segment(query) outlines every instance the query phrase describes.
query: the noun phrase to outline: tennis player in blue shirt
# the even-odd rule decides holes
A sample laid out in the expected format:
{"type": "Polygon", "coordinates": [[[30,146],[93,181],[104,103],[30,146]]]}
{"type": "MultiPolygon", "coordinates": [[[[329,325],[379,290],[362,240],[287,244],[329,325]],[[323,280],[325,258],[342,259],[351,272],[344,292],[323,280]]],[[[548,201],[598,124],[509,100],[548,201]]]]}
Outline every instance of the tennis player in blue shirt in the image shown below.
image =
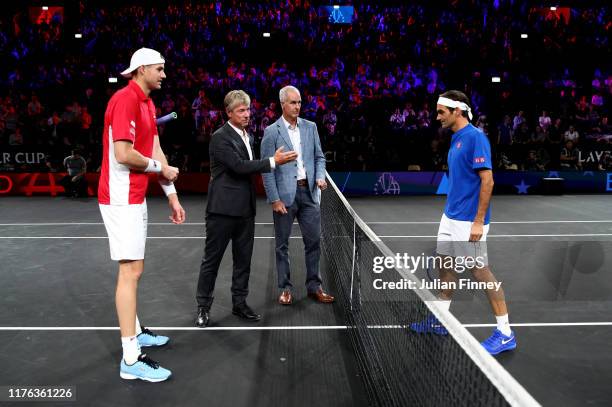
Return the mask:
{"type": "MultiPolygon", "coordinates": [[[[437,101],[437,118],[443,127],[453,131],[448,157],[449,178],[447,201],[438,231],[437,242],[437,255],[453,258],[455,267],[459,257],[474,259],[475,267],[471,269],[473,278],[478,282],[497,283],[488,264],[486,239],[489,228],[490,210],[489,205],[493,188],[491,150],[489,142],[485,134],[469,122],[472,118],[469,100],[465,94],[459,91],[452,90],[442,94],[437,101]]],[[[497,327],[489,338],[482,342],[485,349],[493,355],[516,348],[515,336],[510,327],[508,313],[503,290],[500,285],[497,289],[485,289],[486,293],[497,321],[497,327]]],[[[424,321],[411,324],[411,330],[422,333],[432,333],[444,335],[449,333],[432,314],[424,321]]],[[[443,308],[449,311],[453,289],[442,289],[438,297],[443,308]]],[[[442,267],[439,273],[441,282],[457,281],[454,269],[442,267]]],[[[444,260],[443,265],[449,264],[444,260]]]]}

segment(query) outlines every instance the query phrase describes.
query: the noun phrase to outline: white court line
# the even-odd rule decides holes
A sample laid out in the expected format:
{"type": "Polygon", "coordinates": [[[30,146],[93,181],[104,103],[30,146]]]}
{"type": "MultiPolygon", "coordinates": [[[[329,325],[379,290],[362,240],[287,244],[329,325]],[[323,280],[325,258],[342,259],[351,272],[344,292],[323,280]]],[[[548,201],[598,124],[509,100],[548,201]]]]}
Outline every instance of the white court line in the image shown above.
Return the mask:
{"type": "MultiPolygon", "coordinates": [[[[600,234],[517,234],[495,235],[488,235],[488,238],[502,238],[525,237],[597,237],[612,236],[612,232],[607,234],[602,233],[600,234]]],[[[0,236],[0,239],[107,239],[107,236],[0,236]]],[[[437,238],[437,235],[379,235],[378,238],[437,238]]],[[[205,237],[195,236],[151,236],[146,239],[205,239],[205,237]]],[[[274,239],[274,236],[255,236],[254,239],[274,239]]],[[[301,239],[301,236],[290,236],[290,239],[301,239]]]]}
{"type": "Polygon", "coordinates": [[[103,225],[103,223],[97,222],[76,222],[74,223],[68,222],[66,223],[4,223],[0,224],[0,226],[70,226],[74,225],[78,226],[83,225],[103,225]]]}
{"type": "MultiPolygon", "coordinates": [[[[487,238],[495,238],[518,237],[587,237],[608,236],[612,236],[612,233],[605,233],[599,234],[594,234],[509,234],[491,235],[487,235],[487,238]]],[[[437,238],[437,235],[379,235],[378,238],[437,238]]]]}
{"type": "MultiPolygon", "coordinates": [[[[214,331],[256,331],[279,330],[336,330],[349,329],[345,326],[267,326],[257,327],[245,326],[211,327],[202,328],[194,327],[151,327],[147,326],[148,329],[156,330],[175,331],[205,331],[209,330],[214,331]]],[[[0,331],[16,331],[20,330],[33,331],[118,331],[120,327],[0,327],[0,331]]]]}
{"type": "MultiPolygon", "coordinates": [[[[147,327],[152,330],[175,331],[273,331],[314,330],[346,330],[352,328],[342,325],[323,325],[321,326],[243,326],[211,327],[202,328],[194,327],[166,327],[162,326],[156,327],[147,327]]],[[[47,327],[25,326],[18,326],[16,327],[0,327],[0,331],[118,331],[120,327],[47,327]]],[[[562,322],[556,323],[512,323],[511,326],[516,327],[562,327],[591,326],[612,326],[612,322],[562,322]]],[[[407,329],[407,325],[369,325],[368,329],[407,329]]],[[[491,323],[484,324],[461,324],[467,328],[494,327],[498,325],[491,323]]]]}
{"type": "MultiPolygon", "coordinates": [[[[561,220],[539,221],[491,221],[490,224],[549,224],[572,223],[612,223],[612,220],[561,220]]],[[[439,224],[441,221],[382,221],[380,222],[366,222],[366,224],[439,224]]]]}
{"type": "MultiPolygon", "coordinates": [[[[0,239],[108,239],[108,236],[0,236],[0,239]]],[[[147,239],[206,239],[206,237],[198,236],[148,236],[147,239]]],[[[255,236],[254,239],[275,239],[275,236],[255,236]]],[[[290,236],[290,239],[302,239],[302,236],[290,236]]]]}
{"type": "MultiPolygon", "coordinates": [[[[572,234],[552,235],[488,235],[487,237],[560,237],[587,237],[608,236],[612,236],[612,233],[570,233],[572,234]]],[[[108,239],[108,236],[0,236],[0,239],[108,239]]],[[[438,237],[437,235],[380,235],[379,238],[389,239],[398,238],[402,239],[407,238],[429,238],[434,239],[438,237]]],[[[206,239],[206,237],[200,236],[147,236],[147,239],[206,239]]],[[[274,239],[274,236],[255,236],[255,239],[274,239]]],[[[303,236],[290,236],[289,239],[301,239],[303,236]]]]}
{"type": "MultiPolygon", "coordinates": [[[[612,322],[570,322],[566,323],[512,323],[509,325],[516,327],[562,327],[585,326],[612,326],[612,322]]],[[[490,323],[492,324],[461,324],[467,328],[490,327],[496,327],[497,324],[490,323]]]]}
{"type": "MultiPolygon", "coordinates": [[[[101,222],[65,222],[63,223],[0,223],[0,226],[91,226],[93,225],[98,226],[102,226],[105,224],[101,222]]],[[[203,222],[198,222],[184,223],[179,225],[175,225],[170,222],[152,222],[147,224],[150,226],[187,226],[185,225],[194,226],[202,226],[207,224],[203,222]]],[[[273,225],[273,222],[256,222],[255,225],[273,225]]],[[[298,224],[296,221],[294,224],[298,224]]]]}
{"type": "MultiPolygon", "coordinates": [[[[494,221],[489,223],[494,224],[552,224],[575,223],[612,223],[612,220],[550,220],[546,221],[542,220],[536,220],[534,221],[494,221]]],[[[101,222],[67,222],[63,223],[0,223],[0,226],[78,226],[105,225],[101,222]]],[[[379,221],[366,222],[364,223],[372,225],[399,224],[405,224],[409,225],[416,224],[440,224],[439,220],[437,221],[379,221]]],[[[147,225],[160,226],[177,226],[169,222],[151,222],[147,225]]],[[[178,226],[202,226],[206,224],[205,222],[186,222],[178,226]]],[[[256,222],[255,225],[273,225],[273,222],[256,222]]],[[[298,224],[296,221],[294,224],[298,224]]]]}

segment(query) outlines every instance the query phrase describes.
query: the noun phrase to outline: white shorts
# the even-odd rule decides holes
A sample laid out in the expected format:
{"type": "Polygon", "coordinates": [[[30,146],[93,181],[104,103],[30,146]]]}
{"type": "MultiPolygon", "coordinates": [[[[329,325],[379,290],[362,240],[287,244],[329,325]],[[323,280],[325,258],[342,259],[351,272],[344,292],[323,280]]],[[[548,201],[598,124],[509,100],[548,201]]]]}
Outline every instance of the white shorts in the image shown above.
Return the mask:
{"type": "Polygon", "coordinates": [[[125,260],[140,260],[144,259],[146,239],[147,235],[147,208],[146,201],[141,204],[127,205],[99,205],[102,216],[109,240],[111,259],[116,261],[125,260]]]}
{"type": "Polygon", "coordinates": [[[487,245],[486,240],[489,229],[489,224],[483,226],[483,234],[479,242],[470,242],[469,240],[472,224],[474,222],[449,219],[444,213],[441,219],[437,236],[437,254],[455,257],[470,257],[474,258],[478,257],[482,259],[485,266],[488,265],[487,245]]]}

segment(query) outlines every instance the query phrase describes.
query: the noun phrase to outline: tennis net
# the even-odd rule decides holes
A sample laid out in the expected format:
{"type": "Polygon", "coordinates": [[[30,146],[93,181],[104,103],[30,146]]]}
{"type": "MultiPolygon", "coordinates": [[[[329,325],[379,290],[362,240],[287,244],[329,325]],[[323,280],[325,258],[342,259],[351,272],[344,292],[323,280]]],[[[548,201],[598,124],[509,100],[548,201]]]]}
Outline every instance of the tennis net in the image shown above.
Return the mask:
{"type": "Polygon", "coordinates": [[[396,256],[358,216],[328,174],[327,179],[329,187],[322,194],[322,247],[326,263],[325,271],[328,284],[333,288],[345,321],[360,373],[371,405],[384,406],[506,406],[535,406],[539,405],[519,383],[492,357],[482,347],[451,313],[441,308],[432,293],[418,288],[420,284],[418,278],[408,271],[398,268],[379,274],[373,273],[374,257],[396,256]],[[406,326],[410,323],[424,320],[429,314],[434,314],[449,332],[448,336],[412,333],[406,326]],[[374,289],[374,279],[413,281],[417,288],[397,290],[374,289]]]}

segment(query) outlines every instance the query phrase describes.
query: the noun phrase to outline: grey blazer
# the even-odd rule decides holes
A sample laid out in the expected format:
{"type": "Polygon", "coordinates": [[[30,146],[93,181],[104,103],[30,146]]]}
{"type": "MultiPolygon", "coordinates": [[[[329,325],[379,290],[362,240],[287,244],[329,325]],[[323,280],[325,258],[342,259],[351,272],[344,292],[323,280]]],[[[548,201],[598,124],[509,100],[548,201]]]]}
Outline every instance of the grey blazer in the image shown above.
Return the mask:
{"type": "MultiPolygon", "coordinates": [[[[316,185],[316,180],[325,180],[325,158],[321,146],[316,124],[298,117],[298,126],[300,134],[302,157],[308,181],[309,190],[315,202],[320,203],[320,191],[316,185]]],[[[273,172],[262,174],[264,186],[269,204],[280,199],[286,206],[291,206],[295,200],[297,175],[297,162],[293,161],[277,167],[273,172]]],[[[261,159],[272,157],[277,149],[283,146],[286,152],[294,149],[282,117],[265,129],[261,147],[261,159]]]]}

